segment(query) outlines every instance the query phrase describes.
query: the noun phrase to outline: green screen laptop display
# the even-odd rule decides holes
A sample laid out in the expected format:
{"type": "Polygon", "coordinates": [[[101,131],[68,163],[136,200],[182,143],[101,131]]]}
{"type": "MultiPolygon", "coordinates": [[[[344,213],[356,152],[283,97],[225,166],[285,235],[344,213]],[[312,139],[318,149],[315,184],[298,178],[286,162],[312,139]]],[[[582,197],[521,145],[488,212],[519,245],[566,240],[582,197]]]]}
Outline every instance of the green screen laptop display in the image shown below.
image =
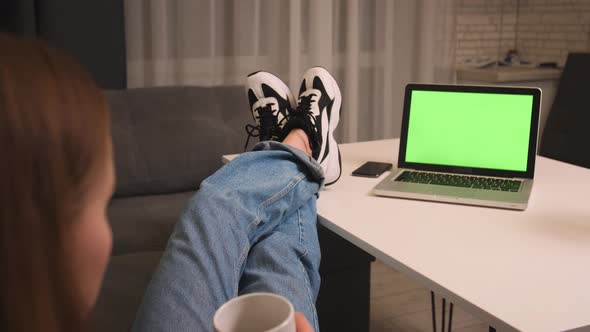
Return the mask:
{"type": "Polygon", "coordinates": [[[526,172],[533,105],[533,95],[436,91],[412,91],[409,116],[406,152],[406,162],[466,167],[472,167],[526,172]]]}

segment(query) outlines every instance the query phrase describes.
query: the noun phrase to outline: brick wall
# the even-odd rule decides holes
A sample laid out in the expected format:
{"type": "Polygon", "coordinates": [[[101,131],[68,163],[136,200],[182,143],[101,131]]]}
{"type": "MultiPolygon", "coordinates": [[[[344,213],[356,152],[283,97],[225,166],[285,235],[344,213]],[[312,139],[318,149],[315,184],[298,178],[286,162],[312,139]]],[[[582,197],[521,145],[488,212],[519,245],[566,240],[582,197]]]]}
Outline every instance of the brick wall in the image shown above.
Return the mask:
{"type": "Polygon", "coordinates": [[[590,0],[456,0],[457,17],[456,36],[456,60],[458,64],[503,59],[507,51],[516,47],[522,59],[536,63],[540,62],[555,61],[562,65],[565,61],[568,52],[590,51],[590,0]]]}

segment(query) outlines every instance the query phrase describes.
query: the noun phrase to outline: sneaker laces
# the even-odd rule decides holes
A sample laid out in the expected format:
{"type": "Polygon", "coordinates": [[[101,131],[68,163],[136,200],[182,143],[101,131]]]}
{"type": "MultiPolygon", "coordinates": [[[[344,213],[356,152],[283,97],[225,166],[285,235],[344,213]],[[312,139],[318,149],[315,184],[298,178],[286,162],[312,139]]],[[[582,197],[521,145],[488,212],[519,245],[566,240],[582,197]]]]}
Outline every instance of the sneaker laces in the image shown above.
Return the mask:
{"type": "Polygon", "coordinates": [[[256,108],[258,115],[258,125],[246,124],[245,129],[248,135],[244,149],[246,151],[251,137],[259,137],[263,140],[267,140],[272,138],[273,134],[275,134],[277,129],[277,116],[273,113],[272,108],[272,103],[256,108]]]}
{"type": "Polygon", "coordinates": [[[292,117],[297,117],[303,120],[307,127],[305,130],[309,137],[310,141],[315,147],[311,147],[313,151],[319,144],[319,131],[317,125],[317,120],[315,116],[311,110],[312,106],[312,97],[317,96],[316,94],[309,94],[309,95],[300,97],[299,102],[295,110],[291,114],[292,117]]]}

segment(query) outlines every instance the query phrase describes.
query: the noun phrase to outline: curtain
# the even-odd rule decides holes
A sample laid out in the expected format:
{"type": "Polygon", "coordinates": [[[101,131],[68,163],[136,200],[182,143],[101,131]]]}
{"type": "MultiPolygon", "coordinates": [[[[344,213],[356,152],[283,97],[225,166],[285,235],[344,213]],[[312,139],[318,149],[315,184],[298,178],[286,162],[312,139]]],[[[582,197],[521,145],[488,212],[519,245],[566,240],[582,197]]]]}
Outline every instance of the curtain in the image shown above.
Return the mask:
{"type": "Polygon", "coordinates": [[[280,77],[296,92],[300,83],[300,77],[306,68],[319,65],[328,69],[338,81],[344,97],[341,122],[336,134],[340,142],[347,142],[398,137],[400,132],[404,86],[410,82],[454,82],[454,0],[166,0],[125,0],[128,87],[172,85],[194,85],[207,86],[244,84],[246,75],[257,70],[269,71],[280,77]]]}

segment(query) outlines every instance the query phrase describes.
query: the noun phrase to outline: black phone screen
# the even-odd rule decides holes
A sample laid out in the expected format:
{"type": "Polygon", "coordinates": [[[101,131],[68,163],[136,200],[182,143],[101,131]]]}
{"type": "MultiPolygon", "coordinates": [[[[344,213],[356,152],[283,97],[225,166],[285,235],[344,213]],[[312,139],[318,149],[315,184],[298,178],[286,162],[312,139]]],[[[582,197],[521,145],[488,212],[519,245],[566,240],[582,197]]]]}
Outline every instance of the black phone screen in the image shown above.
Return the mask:
{"type": "Polygon", "coordinates": [[[378,177],[384,172],[388,171],[392,168],[392,164],[388,163],[374,162],[367,162],[352,172],[352,175],[357,176],[374,177],[378,177]]]}

